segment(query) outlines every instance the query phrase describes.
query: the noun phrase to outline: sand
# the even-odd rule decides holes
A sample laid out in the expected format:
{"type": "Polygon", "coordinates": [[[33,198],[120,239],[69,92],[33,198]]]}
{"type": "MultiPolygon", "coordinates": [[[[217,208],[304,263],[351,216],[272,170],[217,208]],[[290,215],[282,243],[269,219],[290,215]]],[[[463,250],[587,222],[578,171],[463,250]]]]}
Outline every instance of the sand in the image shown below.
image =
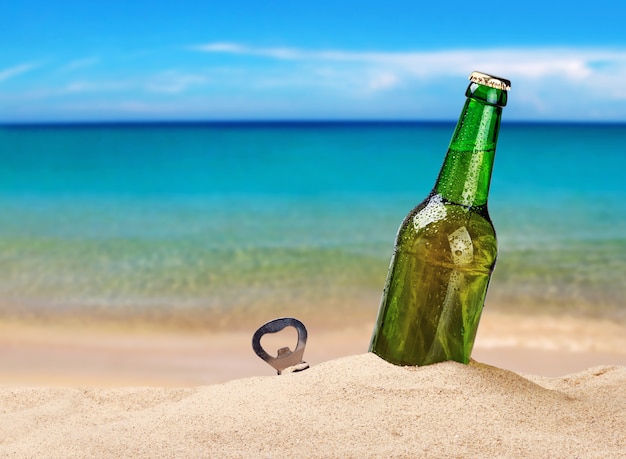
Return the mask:
{"type": "MultiPolygon", "coordinates": [[[[55,386],[88,386],[111,387],[142,386],[189,387],[227,382],[234,379],[274,374],[272,370],[251,351],[251,336],[260,324],[249,324],[249,330],[199,332],[179,329],[160,329],[86,323],[77,324],[16,321],[0,321],[0,385],[55,386]]],[[[475,360],[520,373],[547,376],[560,376],[600,365],[626,365],[626,323],[572,316],[527,316],[486,312],[481,321],[473,354],[475,360]]],[[[329,360],[365,353],[374,323],[355,323],[351,328],[343,329],[305,322],[310,333],[304,357],[313,366],[329,360]]],[[[261,341],[270,353],[286,345],[295,348],[296,334],[294,329],[288,328],[279,334],[268,336],[261,341]]]]}
{"type": "MultiPolygon", "coordinates": [[[[312,366],[306,371],[278,376],[250,350],[251,333],[183,334],[171,331],[103,329],[0,323],[0,457],[184,457],[338,457],[547,458],[551,457],[626,458],[626,336],[624,324],[573,317],[531,317],[487,314],[482,321],[471,365],[450,362],[418,368],[397,367],[365,352],[371,324],[344,330],[310,328],[306,359],[312,366]]],[[[286,334],[264,344],[269,350],[294,337],[286,334]]]]}
{"type": "Polygon", "coordinates": [[[617,458],[626,455],[626,367],[606,366],[559,378],[525,376],[480,363],[466,365],[450,362],[418,368],[396,367],[368,353],[329,361],[299,373],[239,379],[227,383],[191,388],[5,388],[1,390],[0,454],[7,457],[306,457],[310,458],[423,457],[556,457],[617,458]]]}

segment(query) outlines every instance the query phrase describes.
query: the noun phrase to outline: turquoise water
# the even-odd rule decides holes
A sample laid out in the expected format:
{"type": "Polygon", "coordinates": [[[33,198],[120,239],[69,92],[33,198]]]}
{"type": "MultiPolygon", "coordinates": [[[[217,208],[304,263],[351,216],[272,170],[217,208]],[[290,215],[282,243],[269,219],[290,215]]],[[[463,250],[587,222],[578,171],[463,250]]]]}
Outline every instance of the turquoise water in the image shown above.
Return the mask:
{"type": "MultiPolygon", "coordinates": [[[[406,213],[427,195],[435,181],[455,124],[449,123],[220,123],[214,124],[181,124],[21,126],[0,126],[0,310],[4,313],[52,313],[59,311],[257,311],[264,308],[297,316],[344,309],[374,320],[398,226],[406,213]]],[[[624,317],[626,309],[626,125],[506,124],[502,126],[494,169],[489,206],[498,233],[499,257],[486,304],[495,309],[528,309],[624,317]]]]}

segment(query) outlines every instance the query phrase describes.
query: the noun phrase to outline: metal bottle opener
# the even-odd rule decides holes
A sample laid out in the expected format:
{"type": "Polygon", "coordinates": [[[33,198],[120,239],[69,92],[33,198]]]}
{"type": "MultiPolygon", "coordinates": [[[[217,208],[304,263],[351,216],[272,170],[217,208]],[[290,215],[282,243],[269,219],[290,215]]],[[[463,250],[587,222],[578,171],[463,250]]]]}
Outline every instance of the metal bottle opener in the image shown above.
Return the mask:
{"type": "Polygon", "coordinates": [[[310,366],[302,360],[305,347],[308,335],[304,324],[295,318],[280,318],[268,322],[260,327],[254,334],[252,340],[252,345],[253,349],[257,355],[275,369],[279,375],[284,372],[293,372],[302,371],[310,366]],[[298,336],[298,341],[295,350],[291,351],[289,347],[285,347],[278,349],[276,358],[270,355],[262,347],[260,341],[265,334],[278,332],[289,326],[293,327],[297,330],[298,336]]]}

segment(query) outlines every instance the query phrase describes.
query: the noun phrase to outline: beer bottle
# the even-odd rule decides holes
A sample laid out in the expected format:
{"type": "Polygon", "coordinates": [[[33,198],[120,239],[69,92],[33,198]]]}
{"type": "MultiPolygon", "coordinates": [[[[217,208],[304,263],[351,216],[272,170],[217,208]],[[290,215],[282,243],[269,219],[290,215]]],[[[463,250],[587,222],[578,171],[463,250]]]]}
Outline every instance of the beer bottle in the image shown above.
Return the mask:
{"type": "Polygon", "coordinates": [[[452,138],[438,178],[433,189],[427,198],[407,215],[398,231],[390,267],[369,350],[389,362],[399,365],[425,365],[448,360],[468,363],[471,353],[491,274],[495,265],[497,253],[496,234],[487,210],[487,200],[502,110],[506,103],[510,84],[508,80],[478,72],[472,72],[466,94],[466,101],[452,138]]]}

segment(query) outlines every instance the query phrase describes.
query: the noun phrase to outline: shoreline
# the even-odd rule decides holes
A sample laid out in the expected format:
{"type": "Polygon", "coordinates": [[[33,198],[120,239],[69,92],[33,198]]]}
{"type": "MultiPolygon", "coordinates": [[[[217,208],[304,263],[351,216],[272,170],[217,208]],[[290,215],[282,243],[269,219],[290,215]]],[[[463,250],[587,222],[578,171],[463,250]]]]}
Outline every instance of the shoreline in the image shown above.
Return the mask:
{"type": "MultiPolygon", "coordinates": [[[[108,387],[139,386],[189,387],[222,383],[241,378],[273,375],[275,371],[254,354],[251,347],[251,336],[260,324],[232,331],[171,328],[138,322],[127,324],[97,321],[39,322],[20,319],[0,319],[0,386],[15,385],[40,386],[85,386],[108,387]]],[[[564,316],[525,316],[485,311],[480,324],[472,358],[476,361],[519,373],[550,377],[561,376],[601,365],[626,365],[626,324],[605,319],[564,316]]],[[[348,328],[321,323],[306,323],[310,337],[303,357],[312,367],[327,361],[367,352],[373,322],[361,321],[348,328]]],[[[289,328],[273,336],[265,337],[262,343],[270,354],[282,346],[295,347],[296,333],[289,328]]]]}

